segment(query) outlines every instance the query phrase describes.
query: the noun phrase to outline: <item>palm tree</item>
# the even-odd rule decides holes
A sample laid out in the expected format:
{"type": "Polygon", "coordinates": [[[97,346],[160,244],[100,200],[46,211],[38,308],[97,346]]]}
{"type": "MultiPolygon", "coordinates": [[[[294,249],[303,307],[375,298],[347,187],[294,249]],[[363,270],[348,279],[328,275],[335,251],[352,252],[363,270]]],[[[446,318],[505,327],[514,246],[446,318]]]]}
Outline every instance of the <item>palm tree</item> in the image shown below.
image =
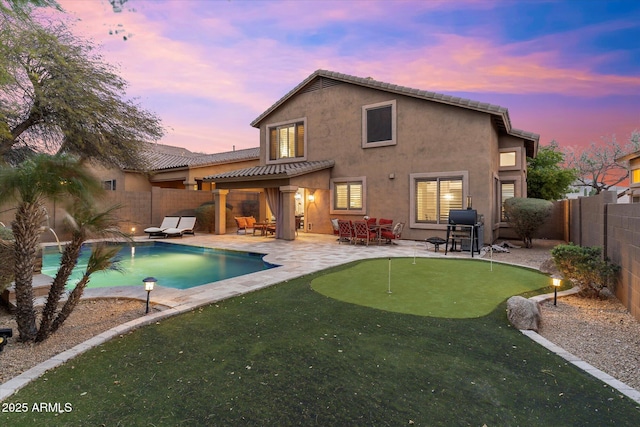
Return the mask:
{"type": "Polygon", "coordinates": [[[77,159],[63,154],[52,155],[38,154],[23,162],[15,168],[6,166],[0,167],[0,204],[7,202],[17,202],[17,211],[11,227],[14,235],[15,263],[14,276],[16,299],[16,319],[20,341],[33,341],[37,335],[36,314],[34,309],[32,280],[41,231],[41,225],[46,217],[45,204],[46,200],[58,200],[64,197],[71,197],[78,200],[91,200],[92,195],[96,195],[103,191],[98,180],[89,173],[77,159]]]}
{"type": "Polygon", "coordinates": [[[73,289],[58,315],[51,325],[47,335],[43,339],[47,338],[51,334],[55,332],[60,327],[80,301],[81,296],[89,281],[92,273],[109,269],[118,269],[117,264],[114,259],[121,247],[106,244],[103,242],[96,245],[93,249],[88,262],[85,272],[80,280],[73,289]]]}
{"type": "Polygon", "coordinates": [[[43,311],[39,329],[36,338],[36,342],[43,341],[59,328],[75,307],[92,273],[109,268],[117,270],[117,266],[112,259],[120,248],[116,246],[107,248],[100,245],[94,247],[87,269],[82,278],[71,293],[71,296],[54,321],[60,299],[64,292],[66,284],[76,265],[84,242],[90,237],[97,238],[113,237],[121,240],[130,238],[120,231],[117,226],[118,219],[113,214],[120,206],[113,206],[104,211],[96,212],[95,205],[77,199],[68,209],[67,224],[72,231],[72,238],[65,246],[61,259],[60,266],[51,286],[48,295],[43,311]]]}

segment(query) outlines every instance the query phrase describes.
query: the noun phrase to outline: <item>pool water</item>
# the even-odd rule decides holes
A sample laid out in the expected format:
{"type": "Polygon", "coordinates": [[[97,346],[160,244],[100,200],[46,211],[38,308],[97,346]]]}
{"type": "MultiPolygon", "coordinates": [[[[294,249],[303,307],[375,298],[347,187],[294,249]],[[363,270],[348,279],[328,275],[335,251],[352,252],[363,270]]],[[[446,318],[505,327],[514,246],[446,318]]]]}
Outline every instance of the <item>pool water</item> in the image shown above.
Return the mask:
{"type": "MultiPolygon", "coordinates": [[[[124,270],[124,273],[112,270],[97,272],[91,275],[87,288],[123,286],[142,286],[142,279],[153,275],[158,281],[156,285],[179,289],[185,289],[242,275],[277,267],[264,261],[264,254],[230,251],[217,249],[180,245],[161,242],[139,242],[124,244],[117,256],[120,268],[124,270]]],[[[42,273],[54,277],[58,269],[61,256],[56,247],[44,249],[42,273]]],[[[73,288],[84,272],[91,252],[90,245],[84,245],[78,263],[68,283],[67,288],[73,288]]]]}

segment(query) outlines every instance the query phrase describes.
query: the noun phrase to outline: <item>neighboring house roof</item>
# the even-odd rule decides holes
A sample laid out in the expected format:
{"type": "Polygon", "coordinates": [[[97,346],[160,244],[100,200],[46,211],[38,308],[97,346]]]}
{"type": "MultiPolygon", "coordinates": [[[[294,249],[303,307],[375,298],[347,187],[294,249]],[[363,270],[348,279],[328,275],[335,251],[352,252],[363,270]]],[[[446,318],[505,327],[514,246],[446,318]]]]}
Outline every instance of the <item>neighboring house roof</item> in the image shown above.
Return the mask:
{"type": "Polygon", "coordinates": [[[631,153],[630,153],[620,157],[619,157],[613,160],[616,162],[623,162],[638,158],[640,157],[640,151],[636,151],[631,153]]]}
{"type": "Polygon", "coordinates": [[[259,155],[260,149],[257,147],[213,154],[194,153],[184,148],[168,146],[160,144],[152,144],[145,154],[149,170],[154,171],[212,165],[259,159],[259,155]]]}
{"type": "Polygon", "coordinates": [[[527,155],[531,157],[535,156],[539,140],[539,135],[534,133],[512,128],[509,116],[508,109],[500,106],[442,94],[382,82],[369,78],[363,78],[325,70],[317,70],[270,107],[250,124],[254,127],[260,127],[260,122],[285,102],[299,92],[309,89],[313,86],[328,87],[340,82],[344,82],[397,94],[464,108],[490,114],[494,117],[497,127],[506,133],[524,139],[528,142],[527,147],[527,155]],[[320,81],[315,82],[316,78],[320,81]]]}
{"type": "Polygon", "coordinates": [[[251,167],[208,176],[203,179],[205,181],[226,182],[241,181],[253,181],[282,178],[290,178],[333,167],[335,163],[333,160],[323,160],[321,161],[308,161],[267,165],[251,167]]]}

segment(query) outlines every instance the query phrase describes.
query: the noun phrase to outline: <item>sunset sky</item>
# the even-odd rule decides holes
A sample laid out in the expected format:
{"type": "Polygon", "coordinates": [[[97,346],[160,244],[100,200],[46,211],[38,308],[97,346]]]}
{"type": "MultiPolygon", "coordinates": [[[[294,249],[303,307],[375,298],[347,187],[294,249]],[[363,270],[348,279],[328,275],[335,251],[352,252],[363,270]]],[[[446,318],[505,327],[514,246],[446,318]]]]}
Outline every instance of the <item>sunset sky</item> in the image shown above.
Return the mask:
{"type": "Polygon", "coordinates": [[[509,109],[513,127],[540,134],[541,146],[557,139],[561,146],[583,145],[613,136],[624,143],[634,129],[640,130],[640,1],[588,0],[556,1],[552,0],[346,1],[129,0],[118,14],[107,0],[58,0],[74,22],[73,31],[99,43],[105,61],[118,66],[122,77],[130,83],[128,94],[162,118],[168,134],[159,142],[209,153],[259,146],[259,133],[249,123],[318,68],[500,105],[509,109]]]}

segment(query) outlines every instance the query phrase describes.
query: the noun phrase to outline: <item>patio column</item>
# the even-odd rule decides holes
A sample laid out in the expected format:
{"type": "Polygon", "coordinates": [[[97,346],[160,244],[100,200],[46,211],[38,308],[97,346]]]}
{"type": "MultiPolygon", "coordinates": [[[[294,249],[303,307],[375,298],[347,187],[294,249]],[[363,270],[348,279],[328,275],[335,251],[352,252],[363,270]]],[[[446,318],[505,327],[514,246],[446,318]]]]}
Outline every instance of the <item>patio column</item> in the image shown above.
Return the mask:
{"type": "Polygon", "coordinates": [[[187,181],[183,181],[183,185],[184,185],[186,190],[197,190],[197,182],[193,181],[193,182],[186,180],[187,181]]]}
{"type": "Polygon", "coordinates": [[[295,194],[298,190],[298,186],[281,186],[279,189],[281,193],[282,203],[282,239],[287,240],[295,240],[295,194]]]}
{"type": "Polygon", "coordinates": [[[215,189],[211,191],[214,195],[215,207],[215,234],[226,234],[226,197],[230,190],[222,189],[215,189]]]}

